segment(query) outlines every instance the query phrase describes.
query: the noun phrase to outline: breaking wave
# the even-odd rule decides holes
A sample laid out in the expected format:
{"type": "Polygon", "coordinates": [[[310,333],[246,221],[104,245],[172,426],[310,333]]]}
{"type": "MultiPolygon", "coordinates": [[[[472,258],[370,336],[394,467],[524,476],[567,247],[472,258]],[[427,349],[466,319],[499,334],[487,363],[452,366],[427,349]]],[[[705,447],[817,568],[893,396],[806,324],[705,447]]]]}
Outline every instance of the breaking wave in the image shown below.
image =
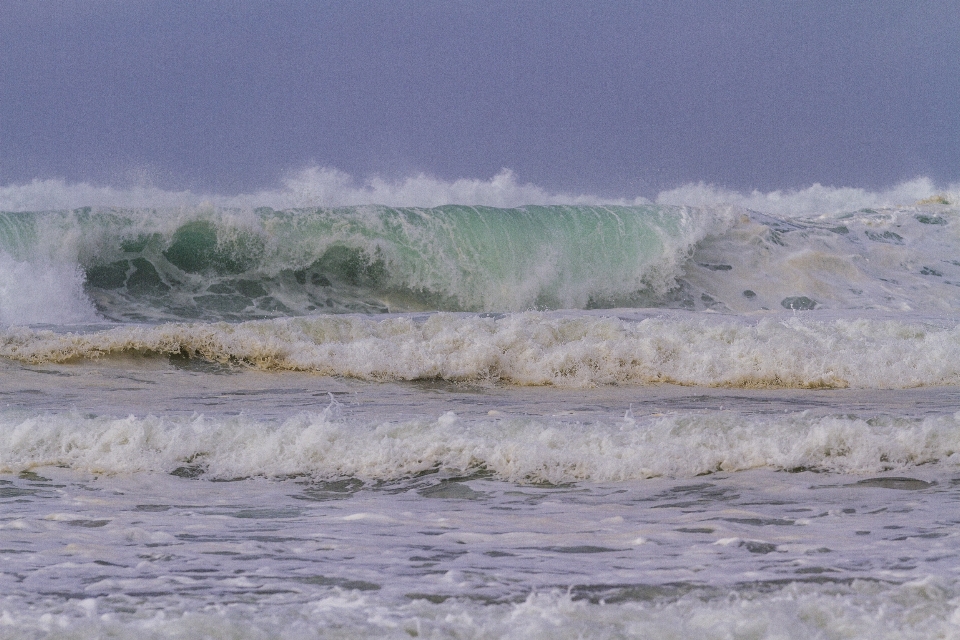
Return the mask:
{"type": "Polygon", "coordinates": [[[429,379],[585,388],[607,384],[643,385],[667,383],[721,387],[828,388],[901,388],[960,384],[960,326],[893,320],[847,319],[822,320],[785,313],[752,321],[721,315],[672,313],[649,318],[604,316],[600,313],[527,313],[492,316],[469,314],[425,314],[421,316],[325,316],[240,323],[165,324],[157,326],[134,326],[66,333],[20,327],[0,332],[0,356],[29,363],[60,362],[132,354],[186,357],[269,370],[294,370],[371,380],[406,380],[429,379]]]}
{"type": "Polygon", "coordinates": [[[251,418],[98,417],[76,414],[0,415],[0,471],[10,473],[51,464],[94,473],[161,472],[215,478],[305,475],[321,478],[357,478],[368,481],[397,480],[437,471],[455,474],[485,472],[511,482],[625,481],[662,476],[680,477],[763,468],[782,470],[802,469],[860,474],[897,470],[930,463],[960,465],[960,415],[915,420],[889,417],[817,416],[806,412],[776,416],[747,415],[734,412],[688,413],[633,417],[608,422],[575,423],[555,418],[510,417],[462,420],[451,411],[438,417],[396,422],[364,422],[340,416],[340,406],[334,402],[321,413],[303,413],[282,422],[259,422],[251,418]]]}
{"type": "Polygon", "coordinates": [[[812,218],[783,218],[732,207],[697,208],[660,205],[615,206],[557,205],[506,209],[453,205],[429,209],[374,206],[286,210],[180,209],[85,209],[36,213],[0,213],[0,324],[92,322],[99,318],[129,322],[243,320],[335,313],[372,313],[426,311],[515,312],[532,309],[667,308],[743,313],[776,310],[850,309],[941,313],[960,309],[960,225],[956,206],[936,202],[894,209],[869,209],[812,218]]]}
{"type": "MultiPolygon", "coordinates": [[[[185,210],[79,210],[37,213],[0,213],[0,280],[15,280],[33,291],[48,292],[52,280],[60,287],[73,287],[70,295],[50,291],[48,297],[60,300],[51,307],[88,310],[94,304],[104,319],[128,321],[154,321],[184,319],[231,320],[337,312],[375,313],[418,310],[515,311],[533,308],[575,308],[631,306],[674,289],[681,265],[699,241],[729,224],[731,213],[654,205],[635,207],[597,206],[533,206],[511,209],[451,205],[430,209],[373,206],[279,211],[267,208],[243,211],[207,208],[185,210]],[[83,276],[64,279],[59,274],[73,271],[83,276]],[[31,266],[10,270],[8,263],[31,266]]],[[[0,320],[7,322],[55,322],[39,313],[24,313],[29,297],[0,297],[0,320]]]]}

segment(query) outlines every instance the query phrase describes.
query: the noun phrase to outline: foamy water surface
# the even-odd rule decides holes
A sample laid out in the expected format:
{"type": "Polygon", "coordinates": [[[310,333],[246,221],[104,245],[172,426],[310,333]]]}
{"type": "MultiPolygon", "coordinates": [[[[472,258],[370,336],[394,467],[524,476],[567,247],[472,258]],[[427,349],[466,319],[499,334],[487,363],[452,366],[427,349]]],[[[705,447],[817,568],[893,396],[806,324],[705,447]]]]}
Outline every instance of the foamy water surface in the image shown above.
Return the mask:
{"type": "Polygon", "coordinates": [[[629,202],[547,192],[504,172],[490,180],[358,180],[332,169],[309,169],[272,191],[228,197],[39,181],[0,190],[0,637],[365,637],[960,638],[960,583],[957,536],[960,490],[960,272],[956,190],[919,179],[882,192],[816,186],[789,192],[739,194],[700,184],[629,202]]]}

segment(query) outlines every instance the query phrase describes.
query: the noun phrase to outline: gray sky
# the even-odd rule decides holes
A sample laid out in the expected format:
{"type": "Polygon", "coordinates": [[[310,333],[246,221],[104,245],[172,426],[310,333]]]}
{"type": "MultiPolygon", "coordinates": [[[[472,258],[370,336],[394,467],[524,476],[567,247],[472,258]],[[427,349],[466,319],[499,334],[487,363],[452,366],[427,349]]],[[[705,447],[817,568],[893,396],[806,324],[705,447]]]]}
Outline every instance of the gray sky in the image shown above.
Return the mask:
{"type": "Polygon", "coordinates": [[[336,167],[357,176],[399,178],[422,172],[444,179],[490,177],[505,166],[520,179],[550,189],[632,197],[698,180],[740,190],[802,187],[812,183],[877,188],[923,174],[941,182],[960,179],[960,7],[955,0],[885,1],[605,1],[296,1],[4,0],[0,5],[0,185],[47,177],[119,185],[146,178],[159,186],[230,193],[275,185],[282,175],[313,165],[336,167]]]}

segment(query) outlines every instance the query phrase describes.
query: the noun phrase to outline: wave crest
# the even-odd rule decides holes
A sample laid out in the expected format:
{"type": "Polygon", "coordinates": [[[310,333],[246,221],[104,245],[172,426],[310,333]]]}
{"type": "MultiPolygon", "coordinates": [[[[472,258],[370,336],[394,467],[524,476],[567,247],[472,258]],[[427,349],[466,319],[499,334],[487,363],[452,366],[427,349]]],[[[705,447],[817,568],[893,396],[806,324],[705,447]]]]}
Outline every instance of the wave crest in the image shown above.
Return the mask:
{"type": "MultiPolygon", "coordinates": [[[[203,206],[251,209],[264,206],[284,209],[341,206],[378,205],[397,207],[434,207],[453,204],[510,208],[528,205],[609,205],[632,206],[650,204],[651,200],[639,194],[605,198],[591,193],[553,192],[531,183],[522,183],[510,169],[505,168],[489,179],[467,178],[444,180],[422,173],[393,180],[376,175],[361,179],[333,167],[310,166],[286,176],[278,187],[237,194],[195,193],[188,190],[165,189],[146,184],[123,187],[96,185],[59,179],[37,179],[28,183],[0,186],[0,211],[49,211],[84,207],[151,208],[193,208],[203,206]]],[[[885,189],[875,190],[853,187],[838,187],[815,184],[805,188],[744,192],[704,183],[690,183],[661,192],[652,199],[655,203],[699,207],[733,205],[769,214],[792,217],[826,215],[863,209],[905,206],[938,196],[954,204],[960,202],[960,183],[939,186],[927,177],[918,177],[885,189]]]]}

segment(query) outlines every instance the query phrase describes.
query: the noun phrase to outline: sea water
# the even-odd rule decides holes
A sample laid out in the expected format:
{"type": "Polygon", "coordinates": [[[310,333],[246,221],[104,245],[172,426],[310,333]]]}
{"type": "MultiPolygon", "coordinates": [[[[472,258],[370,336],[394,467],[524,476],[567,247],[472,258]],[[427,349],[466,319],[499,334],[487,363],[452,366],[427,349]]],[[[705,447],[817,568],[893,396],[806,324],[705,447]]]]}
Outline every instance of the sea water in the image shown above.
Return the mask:
{"type": "Polygon", "coordinates": [[[960,628],[960,209],[942,202],[816,211],[657,204],[409,207],[175,204],[155,198],[155,206],[56,208],[0,212],[0,637],[351,637],[957,638],[960,628]]]}

